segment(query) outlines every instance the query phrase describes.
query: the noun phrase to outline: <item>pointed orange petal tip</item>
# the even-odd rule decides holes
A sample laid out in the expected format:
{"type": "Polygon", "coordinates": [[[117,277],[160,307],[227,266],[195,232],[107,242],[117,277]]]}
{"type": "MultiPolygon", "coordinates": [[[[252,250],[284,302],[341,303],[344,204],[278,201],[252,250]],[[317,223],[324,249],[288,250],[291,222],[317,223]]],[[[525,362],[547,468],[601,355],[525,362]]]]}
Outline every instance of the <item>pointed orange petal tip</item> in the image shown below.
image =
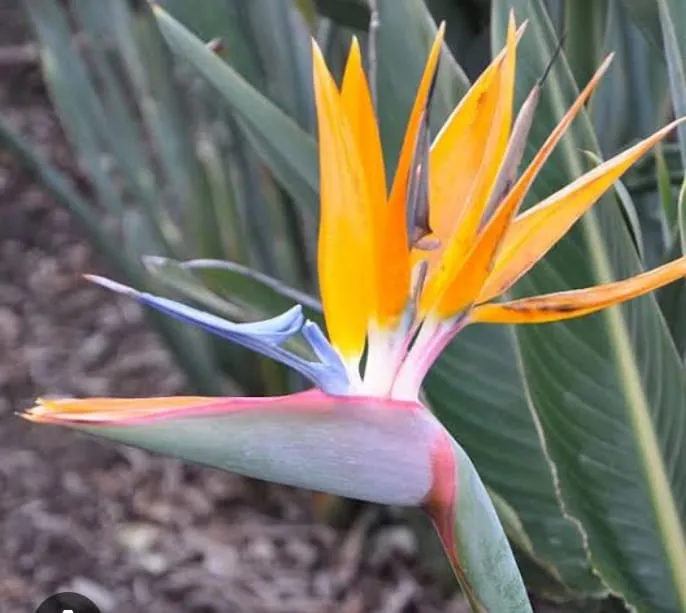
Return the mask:
{"type": "Polygon", "coordinates": [[[19,414],[23,418],[34,423],[53,423],[66,425],[80,423],[129,423],[175,413],[192,411],[195,413],[222,406],[227,399],[202,397],[158,397],[156,398],[98,398],[76,399],[71,398],[59,399],[38,398],[34,406],[19,414]]]}
{"type": "Polygon", "coordinates": [[[421,116],[426,106],[431,87],[435,74],[443,42],[445,30],[445,22],[442,22],[438,28],[426,61],[424,70],[419,83],[414,103],[409,115],[406,129],[392,185],[390,198],[391,206],[401,207],[404,213],[409,169],[414,152],[421,116]]]}
{"type": "Polygon", "coordinates": [[[584,316],[641,296],[678,280],[686,277],[686,256],[657,268],[623,280],[585,289],[571,290],[500,303],[487,304],[477,307],[472,314],[473,321],[484,323],[504,323],[511,324],[544,323],[564,320],[584,316]]]}
{"type": "Polygon", "coordinates": [[[344,72],[348,70],[350,66],[356,63],[361,63],[361,52],[360,48],[359,41],[356,35],[353,35],[351,41],[347,59],[344,72]]]}
{"type": "MultiPolygon", "coordinates": [[[[311,38],[311,47],[313,56],[313,60],[316,56],[316,60],[323,61],[323,55],[318,43],[315,38],[311,38]]],[[[315,77],[317,71],[315,69],[315,77]]]]}
{"type": "Polygon", "coordinates": [[[520,41],[528,26],[529,22],[528,18],[522,22],[518,28],[516,28],[516,40],[518,44],[520,41]]]}
{"type": "Polygon", "coordinates": [[[511,8],[508,15],[508,29],[515,30],[516,26],[515,15],[514,9],[512,8],[511,8]]]}
{"type": "Polygon", "coordinates": [[[484,303],[508,290],[546,254],[594,204],[628,168],[676,127],[686,120],[686,116],[674,121],[643,140],[599,165],[548,197],[516,218],[506,235],[492,271],[480,293],[477,303],[484,303]]]}
{"type": "Polygon", "coordinates": [[[78,399],[72,398],[37,398],[36,405],[18,414],[24,419],[38,423],[49,423],[65,425],[88,424],[104,424],[133,425],[158,419],[196,417],[212,414],[264,410],[279,412],[319,410],[337,398],[315,389],[304,392],[282,396],[258,397],[219,397],[185,396],[137,398],[112,398],[102,397],[78,399]]]}

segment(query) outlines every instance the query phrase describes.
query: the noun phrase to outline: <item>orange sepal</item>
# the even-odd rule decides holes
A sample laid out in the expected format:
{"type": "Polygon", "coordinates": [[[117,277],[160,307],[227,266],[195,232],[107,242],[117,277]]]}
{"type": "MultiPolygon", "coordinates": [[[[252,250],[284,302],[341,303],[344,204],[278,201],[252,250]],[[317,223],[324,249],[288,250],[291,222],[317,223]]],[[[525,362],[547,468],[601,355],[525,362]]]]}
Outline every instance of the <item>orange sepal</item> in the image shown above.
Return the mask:
{"type": "Polygon", "coordinates": [[[382,202],[386,201],[386,187],[383,155],[377,122],[370,90],[363,66],[360,48],[357,38],[353,37],[350,48],[341,86],[341,101],[354,139],[370,193],[370,200],[375,203],[375,208],[380,208],[382,202]]]}
{"type": "Polygon", "coordinates": [[[368,188],[368,216],[371,225],[373,258],[367,265],[371,269],[372,281],[376,289],[371,307],[372,316],[381,328],[391,328],[401,315],[408,301],[410,268],[405,216],[403,212],[388,206],[387,201],[384,163],[378,125],[369,86],[365,75],[358,40],[353,38],[344,74],[341,90],[341,100],[352,131],[368,188]]]}
{"type": "MultiPolygon", "coordinates": [[[[512,103],[508,106],[506,102],[509,92],[503,90],[503,85],[507,86],[502,77],[508,50],[507,45],[480,76],[460,102],[446,122],[432,145],[430,161],[431,174],[430,187],[430,223],[436,237],[445,248],[467,208],[472,206],[472,202],[468,197],[472,192],[489,143],[489,139],[499,107],[511,117],[512,103]]],[[[435,264],[441,249],[428,254],[430,261],[435,264]]],[[[509,124],[508,115],[501,115],[501,125],[509,124]]],[[[523,33],[524,25],[516,33],[516,44],[523,33]]]]}
{"type": "Polygon", "coordinates": [[[483,229],[460,271],[454,278],[446,290],[446,294],[438,308],[439,315],[446,317],[454,315],[470,304],[481,289],[489,275],[496,255],[502,241],[536,176],[565,131],[596,87],[610,63],[612,57],[608,57],[599,68],[577,99],[550,135],[520,178],[505,197],[499,207],[483,229]]]}
{"type": "Polygon", "coordinates": [[[530,209],[516,219],[504,239],[502,247],[496,259],[495,265],[478,298],[479,303],[486,302],[507,290],[554,246],[571,227],[612,185],[636,161],[684,119],[679,119],[627,150],[600,165],[530,209]]]}
{"type": "Polygon", "coordinates": [[[428,256],[430,261],[440,256],[440,266],[430,273],[420,304],[420,312],[434,309],[441,314],[448,311],[454,312],[453,303],[463,301],[462,295],[478,293],[481,285],[477,276],[472,275],[472,283],[461,288],[457,297],[453,282],[465,265],[466,258],[472,246],[491,191],[507,148],[512,120],[517,34],[512,15],[508,27],[507,44],[501,60],[494,62],[493,77],[485,82],[486,89],[474,97],[472,103],[464,108],[475,116],[457,115],[453,128],[466,122],[462,128],[470,128],[466,133],[453,132],[445,142],[452,148],[438,151],[447,158],[438,158],[437,165],[433,164],[435,147],[432,151],[431,166],[432,177],[431,220],[433,231],[445,247],[428,256]],[[461,193],[459,181],[454,185],[460,196],[459,201],[451,194],[452,202],[446,204],[445,196],[436,198],[435,189],[448,174],[455,175],[457,169],[470,164],[471,155],[475,155],[478,170],[464,176],[469,191],[461,193]],[[482,106],[482,102],[490,99],[490,110],[482,106]],[[465,141],[455,142],[454,137],[463,137],[465,141]],[[461,162],[456,164],[455,154],[460,156],[461,162]],[[446,165],[446,159],[452,164],[452,168],[446,165]]]}
{"type": "Polygon", "coordinates": [[[318,123],[321,210],[318,246],[318,268],[320,289],[327,328],[332,342],[346,360],[355,361],[361,356],[371,313],[375,290],[371,264],[373,256],[373,229],[370,217],[370,195],[353,131],[341,101],[341,97],[318,46],[313,42],[313,74],[318,123]]]}
{"type": "Polygon", "coordinates": [[[161,414],[180,411],[205,409],[224,403],[226,399],[205,397],[180,396],[176,397],[128,398],[46,399],[42,398],[36,399],[36,405],[21,414],[24,419],[37,423],[114,422],[126,423],[157,416],[161,414]]]}
{"type": "Polygon", "coordinates": [[[628,279],[585,289],[572,290],[500,303],[484,304],[473,309],[470,319],[475,322],[516,324],[553,322],[587,315],[653,291],[686,276],[686,256],[679,259],[628,279]]]}

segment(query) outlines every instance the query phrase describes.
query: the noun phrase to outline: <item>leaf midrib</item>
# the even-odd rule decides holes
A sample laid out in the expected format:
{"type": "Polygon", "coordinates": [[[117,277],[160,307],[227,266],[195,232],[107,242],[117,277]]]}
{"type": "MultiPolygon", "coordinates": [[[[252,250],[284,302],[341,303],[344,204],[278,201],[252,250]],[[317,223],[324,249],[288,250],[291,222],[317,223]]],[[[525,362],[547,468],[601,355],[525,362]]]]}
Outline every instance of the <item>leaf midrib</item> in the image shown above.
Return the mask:
{"type": "MultiPolygon", "coordinates": [[[[629,337],[624,316],[620,307],[613,307],[602,312],[602,317],[606,319],[609,336],[614,341],[610,343],[611,360],[623,384],[621,388],[626,400],[630,422],[639,450],[646,483],[658,528],[673,576],[675,589],[682,608],[686,611],[686,584],[679,570],[686,568],[686,542],[671,492],[671,488],[651,414],[648,401],[641,383],[640,369],[634,358],[635,352],[629,337]]],[[[609,283],[616,280],[607,250],[602,237],[596,212],[592,210],[582,218],[580,226],[590,245],[589,256],[592,270],[600,283],[609,283]]],[[[569,132],[560,144],[574,174],[581,175],[584,170],[578,158],[574,142],[573,132],[569,132]]],[[[559,110],[564,107],[559,88],[551,85],[551,96],[559,110]]],[[[581,114],[596,151],[598,145],[585,113],[581,114]]]]}
{"type": "MultiPolygon", "coordinates": [[[[625,396],[630,422],[642,460],[641,464],[658,528],[673,576],[675,589],[682,609],[686,611],[686,583],[681,569],[686,569],[686,540],[679,520],[656,431],[651,416],[650,408],[641,381],[641,374],[635,359],[635,353],[628,335],[626,320],[620,307],[613,307],[602,313],[608,324],[612,357],[620,378],[624,384],[621,389],[625,396]]],[[[593,246],[592,266],[602,284],[613,281],[612,268],[601,235],[596,214],[591,214],[585,221],[583,228],[593,246]]]]}

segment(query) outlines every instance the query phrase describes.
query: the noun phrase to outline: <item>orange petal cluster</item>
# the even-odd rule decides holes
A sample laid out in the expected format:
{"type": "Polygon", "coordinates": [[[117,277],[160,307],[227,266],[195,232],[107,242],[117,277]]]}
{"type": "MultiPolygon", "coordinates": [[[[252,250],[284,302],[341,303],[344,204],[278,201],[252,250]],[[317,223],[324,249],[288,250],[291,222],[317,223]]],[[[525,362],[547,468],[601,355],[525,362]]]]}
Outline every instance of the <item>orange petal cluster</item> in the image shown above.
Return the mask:
{"type": "MultiPolygon", "coordinates": [[[[580,177],[520,215],[519,210],[538,173],[565,132],[590,97],[611,62],[607,58],[519,177],[508,178],[529,129],[518,132],[512,125],[517,43],[523,32],[510,18],[505,46],[464,97],[433,142],[429,156],[429,218],[435,250],[427,251],[408,244],[407,211],[408,186],[422,117],[426,111],[442,45],[443,27],[439,30],[418,89],[390,193],[387,198],[378,126],[357,43],[353,42],[340,92],[337,88],[318,49],[314,45],[314,74],[320,145],[321,221],[319,241],[319,276],[326,321],[333,345],[346,357],[359,359],[371,327],[392,328],[407,309],[412,297],[416,301],[417,326],[425,318],[445,322],[468,313],[470,321],[519,323],[551,321],[587,314],[653,290],[685,275],[683,258],[654,271],[608,285],[504,303],[493,302],[538,262],[633,163],[664,137],[682,120],[676,121],[580,177]],[[412,296],[411,271],[425,260],[427,273],[418,296],[412,296]]],[[[532,112],[538,92],[534,90],[529,108],[521,107],[520,116],[532,112]]]]}

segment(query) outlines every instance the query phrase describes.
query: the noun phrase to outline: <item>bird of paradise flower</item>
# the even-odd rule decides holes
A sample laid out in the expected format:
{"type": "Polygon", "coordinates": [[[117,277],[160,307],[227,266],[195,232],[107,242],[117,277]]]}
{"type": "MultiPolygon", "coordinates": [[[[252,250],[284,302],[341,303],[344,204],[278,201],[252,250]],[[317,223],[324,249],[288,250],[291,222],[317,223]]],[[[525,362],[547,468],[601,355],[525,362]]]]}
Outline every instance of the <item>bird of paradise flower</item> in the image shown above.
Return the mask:
{"type": "Polygon", "coordinates": [[[670,132],[675,122],[597,167],[521,214],[519,209],[539,171],[608,68],[611,57],[604,62],[521,174],[517,173],[540,91],[539,81],[512,121],[517,41],[522,33],[510,18],[506,44],[451,114],[432,144],[428,138],[428,109],[442,44],[443,26],[439,29],[418,88],[392,184],[388,190],[376,115],[357,41],[352,44],[339,90],[317,45],[313,43],[313,75],[318,122],[321,210],[318,249],[319,282],[328,336],[297,307],[266,321],[238,325],[200,310],[99,277],[89,276],[94,282],[286,364],[313,382],[314,390],[273,398],[209,397],[41,399],[22,416],[34,422],[59,424],[251,476],[379,503],[424,507],[431,517],[466,596],[476,611],[531,611],[521,577],[492,504],[467,455],[418,399],[422,380],[445,346],[466,326],[474,322],[520,324],[551,322],[586,315],[651,291],[686,275],[686,257],[631,278],[595,287],[514,300],[498,301],[569,229],[635,161],[670,132]],[[284,347],[284,341],[302,334],[317,358],[308,360],[284,347]]]}

